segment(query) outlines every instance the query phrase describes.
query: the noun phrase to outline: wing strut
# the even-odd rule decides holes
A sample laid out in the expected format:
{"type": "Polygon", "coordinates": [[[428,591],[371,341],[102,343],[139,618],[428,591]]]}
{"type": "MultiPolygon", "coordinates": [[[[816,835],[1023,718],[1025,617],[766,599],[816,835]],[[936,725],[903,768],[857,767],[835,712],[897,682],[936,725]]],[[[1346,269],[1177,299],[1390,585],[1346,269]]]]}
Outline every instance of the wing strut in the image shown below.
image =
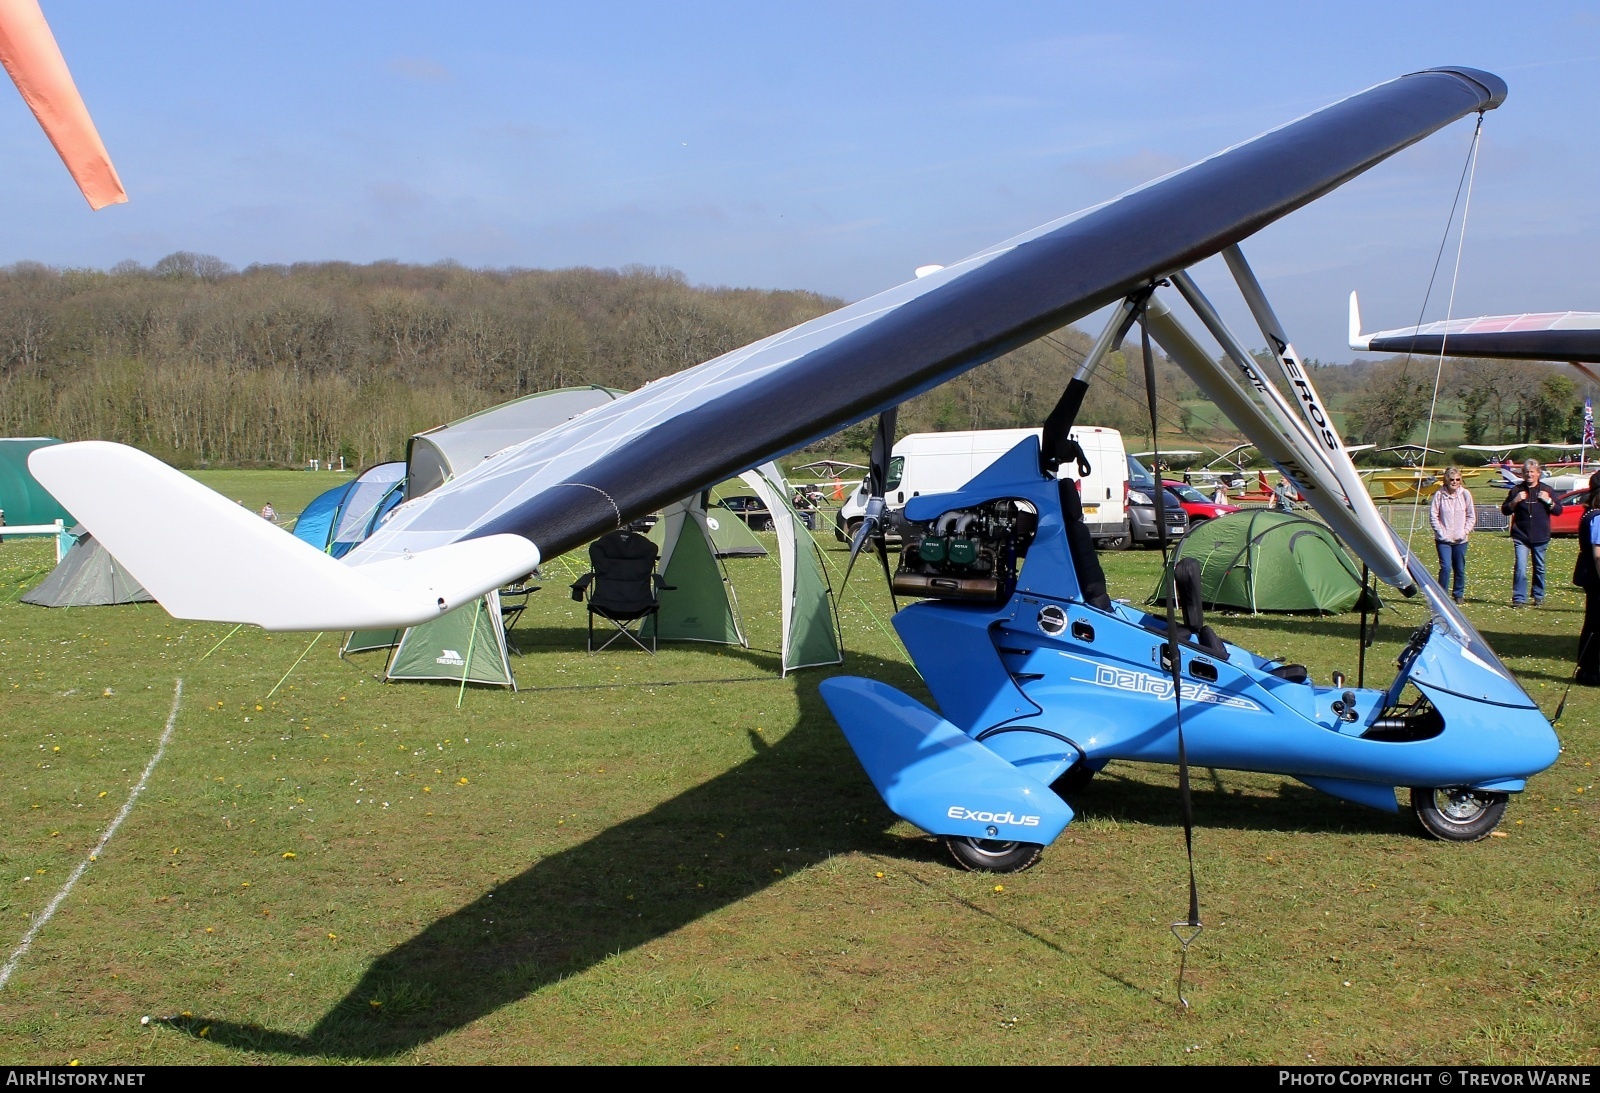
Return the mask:
{"type": "MultiPolygon", "coordinates": [[[[1275,386],[1262,376],[1257,365],[1187,274],[1179,270],[1171,280],[1224,349],[1242,377],[1262,398],[1259,403],[1201,347],[1159,298],[1153,298],[1148,310],[1152,334],[1165,351],[1298,489],[1341,538],[1385,581],[1407,595],[1415,592],[1415,581],[1364,488],[1348,489],[1334,469],[1322,443],[1314,438],[1275,386]]],[[[1340,459],[1348,461],[1334,436],[1335,448],[1340,459]]]]}

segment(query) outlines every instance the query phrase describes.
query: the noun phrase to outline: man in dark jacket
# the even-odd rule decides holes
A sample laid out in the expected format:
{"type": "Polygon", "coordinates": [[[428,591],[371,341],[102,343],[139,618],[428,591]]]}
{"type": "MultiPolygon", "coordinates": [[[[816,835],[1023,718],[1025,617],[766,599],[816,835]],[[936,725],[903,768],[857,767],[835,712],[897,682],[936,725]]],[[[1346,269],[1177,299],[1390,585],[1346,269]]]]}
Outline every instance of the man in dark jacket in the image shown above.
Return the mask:
{"type": "Polygon", "coordinates": [[[1545,591],[1545,554],[1551,537],[1550,516],[1560,514],[1563,508],[1548,485],[1542,483],[1542,467],[1537,460],[1529,459],[1524,464],[1524,479],[1509,490],[1507,499],[1502,505],[1502,513],[1509,517],[1509,529],[1515,552],[1512,607],[1522,607],[1528,602],[1529,591],[1528,571],[1530,556],[1532,560],[1532,601],[1535,606],[1542,605],[1545,591]]]}

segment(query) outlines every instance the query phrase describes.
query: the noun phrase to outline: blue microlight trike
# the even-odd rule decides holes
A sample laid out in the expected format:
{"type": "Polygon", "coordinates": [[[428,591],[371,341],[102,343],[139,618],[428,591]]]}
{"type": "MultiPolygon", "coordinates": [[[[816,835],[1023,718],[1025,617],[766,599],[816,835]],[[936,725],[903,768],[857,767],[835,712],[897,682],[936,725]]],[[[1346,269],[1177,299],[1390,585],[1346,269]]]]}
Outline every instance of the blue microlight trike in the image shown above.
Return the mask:
{"type": "Polygon", "coordinates": [[[924,529],[920,540],[907,537],[895,588],[928,597],[897,613],[894,624],[940,709],[939,714],[888,685],[864,678],[836,677],[821,684],[821,693],[890,811],[944,840],[962,866],[1005,873],[1029,867],[1074,817],[1063,797],[1113,760],[1177,763],[1179,711],[1190,764],[1288,775],[1332,796],[1397,812],[1396,787],[1409,787],[1412,806],[1427,832],[1441,839],[1475,842],[1498,825],[1509,795],[1556,760],[1560,746],[1549,721],[1420,564],[1409,567],[1432,615],[1405,646],[1394,681],[1384,690],[1315,685],[1303,667],[1271,661],[1217,637],[1200,616],[1197,588],[1186,596],[1180,562],[1178,600],[1186,605],[1179,628],[1180,688],[1175,704],[1166,619],[1108,599],[1093,548],[1071,526],[1081,519],[1072,485],[1040,471],[1038,439],[1029,438],[957,492],[914,497],[904,517],[924,529]]]}

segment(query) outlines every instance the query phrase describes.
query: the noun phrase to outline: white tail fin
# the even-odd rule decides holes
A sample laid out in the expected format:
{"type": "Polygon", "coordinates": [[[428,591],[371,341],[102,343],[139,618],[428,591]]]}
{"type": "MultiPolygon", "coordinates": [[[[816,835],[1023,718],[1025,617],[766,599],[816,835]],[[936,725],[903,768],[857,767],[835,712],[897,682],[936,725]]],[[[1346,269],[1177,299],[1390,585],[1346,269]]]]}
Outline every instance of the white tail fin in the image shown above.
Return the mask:
{"type": "Polygon", "coordinates": [[[498,535],[460,542],[360,567],[345,565],[143,452],[108,442],[84,442],[40,448],[28,461],[33,474],[174,617],[189,619],[252,623],[269,630],[300,631],[394,628],[424,622],[531,571],[541,559],[536,545],[518,535],[498,535]]]}

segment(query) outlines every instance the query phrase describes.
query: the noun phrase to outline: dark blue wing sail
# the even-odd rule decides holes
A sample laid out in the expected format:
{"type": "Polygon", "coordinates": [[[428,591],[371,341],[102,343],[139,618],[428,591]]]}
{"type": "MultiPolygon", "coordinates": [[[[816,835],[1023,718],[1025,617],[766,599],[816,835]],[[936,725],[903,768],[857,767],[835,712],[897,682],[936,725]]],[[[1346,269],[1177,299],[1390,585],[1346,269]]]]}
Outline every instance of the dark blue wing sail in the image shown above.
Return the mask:
{"type": "Polygon", "coordinates": [[[1434,69],[1384,83],[1086,211],[1052,222],[939,271],[655,383],[497,456],[435,493],[404,506],[348,560],[374,562],[468,538],[510,532],[531,539],[545,558],[559,554],[699,488],[873,415],[1241,240],[1457,118],[1499,105],[1506,89],[1497,76],[1466,69],[1434,69]]]}
{"type": "MultiPolygon", "coordinates": [[[[407,626],[482,595],[538,564],[690,493],[867,418],[1229,247],[1456,119],[1498,106],[1506,92],[1498,77],[1466,69],[1432,69],[1382,84],[1090,209],[1055,221],[930,274],[649,385],[491,456],[424,496],[406,502],[341,562],[286,536],[140,452],[101,442],[60,445],[34,453],[29,467],[169,610],[180,617],[253,622],[274,630],[319,630],[407,626]],[[215,572],[169,543],[173,525],[204,526],[217,546],[215,572]],[[258,580],[237,581],[241,565],[258,580]]],[[[1204,352],[1197,367],[1216,368],[1204,352]]],[[[1218,373],[1219,390],[1235,381],[1218,373]]]]}

